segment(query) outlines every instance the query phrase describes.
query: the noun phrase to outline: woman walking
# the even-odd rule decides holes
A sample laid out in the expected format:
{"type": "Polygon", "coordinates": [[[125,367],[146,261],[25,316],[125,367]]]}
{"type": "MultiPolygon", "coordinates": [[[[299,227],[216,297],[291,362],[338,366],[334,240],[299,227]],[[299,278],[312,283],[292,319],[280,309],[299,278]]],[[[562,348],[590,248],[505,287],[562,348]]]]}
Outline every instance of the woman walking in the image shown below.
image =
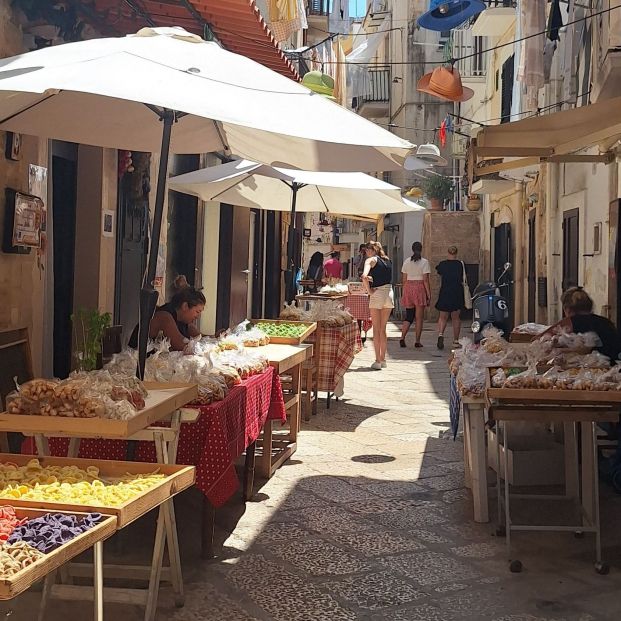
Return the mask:
{"type": "Polygon", "coordinates": [[[436,307],[439,312],[437,348],[441,350],[444,348],[444,332],[450,315],[452,324],[453,336],[453,345],[458,347],[461,324],[460,312],[464,307],[464,290],[465,268],[463,262],[457,259],[458,250],[456,246],[449,246],[447,259],[440,262],[435,269],[441,278],[441,285],[436,307]]]}
{"type": "Polygon", "coordinates": [[[429,306],[431,297],[430,288],[430,265],[427,259],[422,257],[422,244],[415,241],[412,245],[412,256],[405,260],[402,267],[402,282],[403,286],[402,305],[406,310],[406,318],[403,323],[400,344],[402,348],[406,347],[406,336],[413,322],[416,322],[415,329],[416,335],[415,348],[422,348],[421,338],[422,334],[425,308],[429,306]]]}
{"type": "Polygon", "coordinates": [[[362,277],[365,288],[370,297],[369,305],[373,327],[373,341],[375,352],[375,360],[371,366],[375,371],[386,367],[386,355],[387,341],[386,326],[394,305],[394,301],[392,285],[392,265],[379,242],[368,242],[366,252],[367,256],[362,277]]]}

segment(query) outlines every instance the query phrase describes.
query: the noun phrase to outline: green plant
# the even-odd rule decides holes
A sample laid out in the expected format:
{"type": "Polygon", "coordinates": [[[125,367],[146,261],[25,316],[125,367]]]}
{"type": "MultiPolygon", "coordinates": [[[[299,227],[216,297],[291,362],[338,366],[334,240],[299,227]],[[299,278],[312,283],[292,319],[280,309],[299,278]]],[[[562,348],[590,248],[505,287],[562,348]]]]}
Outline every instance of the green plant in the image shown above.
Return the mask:
{"type": "Polygon", "coordinates": [[[74,331],[76,351],[76,357],[78,361],[79,370],[86,371],[90,371],[96,369],[98,360],[98,356],[102,350],[101,343],[103,334],[106,328],[110,327],[112,318],[110,313],[101,313],[97,310],[78,309],[76,313],[71,316],[74,331]]]}
{"type": "Polygon", "coordinates": [[[439,175],[431,175],[422,182],[422,189],[429,199],[436,199],[444,201],[452,198],[454,191],[454,184],[452,179],[448,177],[439,175]]]}

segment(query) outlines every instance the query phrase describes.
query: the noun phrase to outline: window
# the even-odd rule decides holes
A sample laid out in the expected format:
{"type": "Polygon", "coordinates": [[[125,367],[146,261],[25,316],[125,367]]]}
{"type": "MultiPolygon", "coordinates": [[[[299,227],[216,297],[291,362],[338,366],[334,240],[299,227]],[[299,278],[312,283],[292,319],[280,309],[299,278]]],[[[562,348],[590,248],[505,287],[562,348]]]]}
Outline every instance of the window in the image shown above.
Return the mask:
{"type": "Polygon", "coordinates": [[[505,123],[510,122],[511,114],[514,76],[514,54],[502,65],[501,92],[501,123],[505,123]]]}

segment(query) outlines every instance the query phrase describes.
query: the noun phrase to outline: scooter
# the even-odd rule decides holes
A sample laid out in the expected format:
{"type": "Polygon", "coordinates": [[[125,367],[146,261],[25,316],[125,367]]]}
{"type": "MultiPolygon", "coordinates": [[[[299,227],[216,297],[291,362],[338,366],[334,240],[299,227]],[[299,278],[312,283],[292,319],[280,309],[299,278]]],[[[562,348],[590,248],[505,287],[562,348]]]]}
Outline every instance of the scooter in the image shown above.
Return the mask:
{"type": "Polygon", "coordinates": [[[509,310],[507,300],[501,293],[501,289],[510,286],[511,282],[502,282],[512,267],[511,263],[505,263],[503,271],[496,282],[484,282],[479,284],[472,293],[473,307],[473,320],[471,329],[474,334],[474,342],[478,343],[482,340],[484,328],[491,325],[498,328],[507,334],[509,329],[509,310]]]}

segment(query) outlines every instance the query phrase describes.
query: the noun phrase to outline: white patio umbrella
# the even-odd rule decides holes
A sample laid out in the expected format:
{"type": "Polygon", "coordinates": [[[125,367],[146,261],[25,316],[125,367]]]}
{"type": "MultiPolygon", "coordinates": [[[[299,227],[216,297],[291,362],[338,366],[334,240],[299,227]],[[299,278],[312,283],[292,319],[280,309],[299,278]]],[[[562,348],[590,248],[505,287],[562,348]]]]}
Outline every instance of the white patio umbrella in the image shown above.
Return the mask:
{"type": "Polygon", "coordinates": [[[406,202],[402,199],[400,188],[364,173],[310,172],[270,166],[246,160],[236,160],[218,166],[199,170],[173,177],[169,181],[169,189],[196,196],[205,201],[217,201],[245,207],[278,211],[292,211],[292,225],[289,230],[287,264],[292,273],[287,280],[287,297],[292,298],[296,267],[293,261],[294,220],[296,212],[315,212],[376,219],[382,214],[408,212],[425,209],[411,201],[406,202]]]}
{"type": "Polygon", "coordinates": [[[135,35],[70,43],[0,60],[0,129],[55,139],[112,148],[161,152],[148,266],[141,295],[141,325],[139,341],[141,370],[144,362],[148,325],[158,297],[152,286],[156,266],[169,151],[176,153],[200,153],[219,150],[267,163],[311,170],[388,170],[398,168],[405,162],[413,145],[253,61],[227,51],[179,28],[142,29],[135,35]]]}

